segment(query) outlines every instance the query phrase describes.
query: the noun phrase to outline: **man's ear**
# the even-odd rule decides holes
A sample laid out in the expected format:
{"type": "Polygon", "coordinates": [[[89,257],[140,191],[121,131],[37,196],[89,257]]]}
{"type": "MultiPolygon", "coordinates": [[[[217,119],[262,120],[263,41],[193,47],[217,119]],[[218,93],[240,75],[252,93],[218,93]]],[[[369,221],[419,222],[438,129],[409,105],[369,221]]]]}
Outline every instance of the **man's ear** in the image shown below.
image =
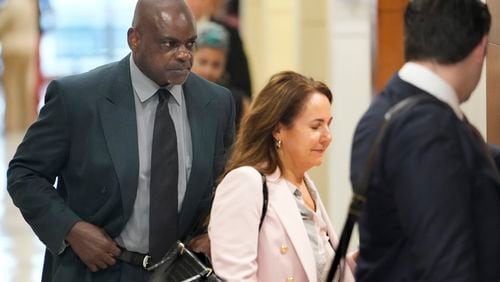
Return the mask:
{"type": "Polygon", "coordinates": [[[127,32],[127,39],[129,47],[133,52],[136,52],[138,48],[140,39],[138,31],[135,28],[131,27],[130,27],[127,32]]]}
{"type": "Polygon", "coordinates": [[[478,44],[475,48],[475,50],[473,51],[477,57],[477,59],[482,61],[485,57],[487,53],[488,43],[488,35],[484,35],[480,42],[478,44]]]}

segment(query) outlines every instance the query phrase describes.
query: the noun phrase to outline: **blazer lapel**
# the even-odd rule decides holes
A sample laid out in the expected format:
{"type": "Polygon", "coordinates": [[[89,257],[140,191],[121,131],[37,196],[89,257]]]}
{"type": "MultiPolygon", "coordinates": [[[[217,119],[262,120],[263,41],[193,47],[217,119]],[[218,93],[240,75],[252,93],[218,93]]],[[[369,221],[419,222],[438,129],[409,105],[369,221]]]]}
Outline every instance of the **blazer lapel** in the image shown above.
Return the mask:
{"type": "Polygon", "coordinates": [[[209,94],[196,83],[196,78],[191,72],[183,86],[183,91],[185,99],[191,133],[192,145],[192,163],[191,170],[181,211],[179,223],[179,230],[181,235],[185,235],[193,227],[189,224],[195,216],[202,216],[200,215],[195,215],[195,210],[204,192],[203,187],[207,186],[211,176],[209,172],[205,168],[213,166],[212,162],[213,158],[210,154],[213,143],[216,128],[214,125],[215,121],[210,113],[206,109],[211,100],[209,94]]]}
{"type": "Polygon", "coordinates": [[[268,177],[268,182],[270,196],[269,207],[275,210],[275,211],[283,225],[294,247],[307,275],[309,281],[317,281],[316,266],[309,238],[303,224],[302,217],[291,192],[290,191],[284,179],[280,177],[276,179],[276,173],[268,177]]]}
{"type": "Polygon", "coordinates": [[[131,214],[137,191],[139,166],[138,153],[137,128],[134,97],[129,68],[129,55],[118,63],[115,80],[111,84],[110,90],[108,95],[102,99],[98,105],[98,109],[108,150],[114,165],[120,188],[125,221],[127,221],[131,214]]]}

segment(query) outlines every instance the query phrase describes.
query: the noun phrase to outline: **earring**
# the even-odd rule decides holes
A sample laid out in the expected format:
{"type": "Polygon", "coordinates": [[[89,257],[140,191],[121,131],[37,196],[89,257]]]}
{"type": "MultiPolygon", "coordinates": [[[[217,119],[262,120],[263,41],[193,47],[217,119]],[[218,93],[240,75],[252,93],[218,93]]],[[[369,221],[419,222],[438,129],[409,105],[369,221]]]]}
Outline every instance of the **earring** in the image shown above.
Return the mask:
{"type": "Polygon", "coordinates": [[[277,149],[280,149],[282,144],[282,140],[278,139],[279,140],[275,140],[275,145],[277,149]]]}

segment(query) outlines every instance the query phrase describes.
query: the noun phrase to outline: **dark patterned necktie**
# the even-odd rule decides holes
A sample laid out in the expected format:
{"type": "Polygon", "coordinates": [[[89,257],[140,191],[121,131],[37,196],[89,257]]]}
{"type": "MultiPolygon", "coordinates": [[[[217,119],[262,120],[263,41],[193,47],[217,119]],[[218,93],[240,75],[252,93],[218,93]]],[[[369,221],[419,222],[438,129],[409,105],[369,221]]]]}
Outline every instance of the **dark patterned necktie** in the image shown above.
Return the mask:
{"type": "Polygon", "coordinates": [[[158,104],[155,116],[152,146],[150,186],[150,209],[149,232],[149,248],[153,263],[159,262],[169,248],[177,239],[177,222],[178,198],[177,194],[178,178],[178,166],[177,143],[176,134],[174,124],[169,112],[168,103],[171,93],[165,89],[159,89],[156,93],[158,96],[158,104]]]}

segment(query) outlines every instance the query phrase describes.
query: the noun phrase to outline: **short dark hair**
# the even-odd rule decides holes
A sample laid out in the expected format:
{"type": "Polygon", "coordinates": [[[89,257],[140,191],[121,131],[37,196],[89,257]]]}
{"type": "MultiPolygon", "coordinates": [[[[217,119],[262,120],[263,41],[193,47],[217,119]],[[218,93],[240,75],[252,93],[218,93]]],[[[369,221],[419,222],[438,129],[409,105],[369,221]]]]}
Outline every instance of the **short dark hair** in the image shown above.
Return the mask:
{"type": "Polygon", "coordinates": [[[441,64],[450,64],[458,62],[464,59],[477,45],[481,40],[489,31],[491,23],[491,15],[486,5],[479,0],[411,0],[407,6],[404,19],[405,29],[405,36],[404,40],[406,61],[415,60],[432,59],[441,64]]]}

